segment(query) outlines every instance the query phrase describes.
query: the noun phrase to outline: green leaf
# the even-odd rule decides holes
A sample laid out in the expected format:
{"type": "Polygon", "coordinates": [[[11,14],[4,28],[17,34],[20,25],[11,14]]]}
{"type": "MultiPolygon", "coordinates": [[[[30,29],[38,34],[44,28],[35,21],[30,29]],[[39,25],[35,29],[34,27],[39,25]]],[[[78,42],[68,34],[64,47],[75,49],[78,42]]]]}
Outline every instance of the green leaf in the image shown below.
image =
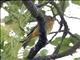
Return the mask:
{"type": "Polygon", "coordinates": [[[72,0],[72,3],[79,5],[80,5],[80,1],[78,0],[72,0]]]}
{"type": "Polygon", "coordinates": [[[59,41],[60,43],[61,37],[57,37],[54,41],[51,42],[52,45],[57,45],[58,43],[59,41]]]}
{"type": "MultiPolygon", "coordinates": [[[[61,46],[60,51],[61,52],[65,51],[69,48],[70,48],[69,44],[71,43],[74,44],[79,40],[77,40],[74,38],[70,36],[69,38],[65,38],[61,46]]],[[[51,42],[52,45],[56,45],[56,47],[61,40],[61,37],[57,37],[54,41],[51,42]]],[[[73,34],[76,36],[80,38],[80,36],[76,34],[73,34]]]]}
{"type": "Polygon", "coordinates": [[[1,26],[1,33],[0,31],[1,37],[0,35],[1,41],[8,41],[10,39],[9,35],[9,31],[7,30],[5,30],[7,29],[1,26]]]}
{"type": "Polygon", "coordinates": [[[29,48],[26,48],[23,54],[23,58],[26,58],[28,56],[29,52],[29,49],[28,51],[29,48]]]}
{"type": "Polygon", "coordinates": [[[36,40],[37,40],[37,37],[33,38],[31,38],[31,40],[28,44],[28,46],[33,46],[34,45],[36,40]]]}
{"type": "Polygon", "coordinates": [[[6,16],[5,19],[5,24],[11,24],[13,21],[11,16],[6,16]]]}
{"type": "Polygon", "coordinates": [[[1,41],[0,44],[1,42],[0,47],[2,50],[3,48],[3,52],[1,52],[1,60],[17,60],[17,56],[16,58],[17,54],[17,53],[19,49],[21,46],[20,42],[19,44],[20,38],[21,37],[16,38],[12,37],[9,36],[9,30],[8,32],[9,28],[6,27],[8,26],[4,27],[1,26],[1,33],[0,31],[1,35],[1,41]],[[8,42],[5,46],[4,42],[7,41],[8,42]]]}
{"type": "Polygon", "coordinates": [[[65,10],[69,5],[69,1],[67,0],[62,1],[64,0],[59,1],[61,0],[59,0],[58,6],[59,6],[62,11],[63,9],[63,13],[65,10]]]}
{"type": "Polygon", "coordinates": [[[74,58],[74,60],[80,60],[80,58],[74,58]]]}
{"type": "Polygon", "coordinates": [[[20,45],[19,40],[12,38],[10,42],[7,43],[9,44],[7,44],[3,47],[4,49],[2,53],[2,59],[5,60],[17,60],[17,53],[20,47],[21,47],[21,43],[20,45]]]}
{"type": "Polygon", "coordinates": [[[42,57],[47,55],[48,51],[46,49],[42,49],[44,50],[41,50],[39,55],[42,56],[42,57]]]}
{"type": "MultiPolygon", "coordinates": [[[[21,7],[23,3],[22,4],[22,0],[17,1],[19,0],[12,0],[7,2],[9,5],[16,5],[19,9],[21,7]]],[[[14,6],[14,8],[15,8],[15,7],[14,6]]]]}

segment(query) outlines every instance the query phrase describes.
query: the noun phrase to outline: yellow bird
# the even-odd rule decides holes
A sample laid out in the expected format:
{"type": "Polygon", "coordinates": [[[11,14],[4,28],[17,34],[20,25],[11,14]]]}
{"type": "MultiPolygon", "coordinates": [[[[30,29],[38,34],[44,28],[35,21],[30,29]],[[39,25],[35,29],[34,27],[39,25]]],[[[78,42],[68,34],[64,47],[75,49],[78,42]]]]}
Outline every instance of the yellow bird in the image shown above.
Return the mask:
{"type": "MultiPolygon", "coordinates": [[[[25,50],[25,47],[29,44],[31,44],[29,43],[34,41],[31,41],[35,39],[32,39],[38,36],[39,36],[39,28],[38,23],[27,36],[27,37],[24,38],[24,41],[22,41],[23,44],[22,45],[24,48],[25,50]]],[[[54,22],[54,19],[50,16],[46,16],[44,17],[45,19],[45,29],[48,35],[48,32],[49,34],[51,30],[52,30],[54,22]]]]}

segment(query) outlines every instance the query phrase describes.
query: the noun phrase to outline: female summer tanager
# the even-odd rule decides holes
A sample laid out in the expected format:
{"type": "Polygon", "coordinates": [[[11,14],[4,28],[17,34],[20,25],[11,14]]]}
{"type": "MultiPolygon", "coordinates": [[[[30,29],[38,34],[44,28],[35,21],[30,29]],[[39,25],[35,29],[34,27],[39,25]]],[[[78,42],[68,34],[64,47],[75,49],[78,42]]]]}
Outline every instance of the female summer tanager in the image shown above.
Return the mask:
{"type": "MultiPolygon", "coordinates": [[[[27,37],[24,38],[24,41],[22,41],[23,43],[22,45],[24,48],[33,40],[35,39],[32,39],[36,37],[39,36],[39,28],[38,23],[34,28],[27,36],[27,37]]],[[[50,16],[46,16],[44,17],[45,23],[45,29],[48,35],[48,32],[49,34],[51,30],[52,30],[54,22],[54,19],[50,16]]]]}

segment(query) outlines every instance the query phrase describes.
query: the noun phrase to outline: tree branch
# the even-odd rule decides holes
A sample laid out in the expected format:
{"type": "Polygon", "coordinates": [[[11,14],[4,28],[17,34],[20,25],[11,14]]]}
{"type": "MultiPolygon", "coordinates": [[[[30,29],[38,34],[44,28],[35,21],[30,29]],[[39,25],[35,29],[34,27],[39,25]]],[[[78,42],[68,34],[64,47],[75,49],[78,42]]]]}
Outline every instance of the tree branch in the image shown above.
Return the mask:
{"type": "MultiPolygon", "coordinates": [[[[64,15],[61,11],[61,9],[57,6],[55,2],[52,2],[53,0],[49,0],[52,1],[50,2],[53,6],[54,4],[54,6],[56,9],[61,19],[60,24],[60,26],[58,32],[55,32],[55,34],[53,37],[54,39],[54,36],[56,36],[59,31],[61,31],[62,26],[64,26],[64,32],[63,33],[61,42],[60,42],[52,55],[47,56],[43,57],[43,58],[39,56],[40,57],[36,57],[32,60],[47,60],[45,59],[49,60],[58,58],[66,56],[71,54],[75,52],[76,49],[80,47],[80,41],[79,41],[72,47],[66,51],[61,53],[59,53],[59,50],[61,46],[64,39],[68,33],[74,37],[69,31],[69,29],[66,21],[65,20],[63,15],[64,15]]],[[[37,44],[35,45],[36,46],[31,49],[29,54],[27,58],[30,59],[32,59],[37,53],[40,49],[46,45],[47,38],[46,37],[46,33],[44,27],[43,23],[44,25],[44,19],[42,15],[37,9],[37,7],[35,7],[33,3],[29,0],[28,1],[26,0],[26,2],[23,1],[26,6],[30,12],[31,12],[32,16],[36,18],[38,22],[40,30],[39,29],[40,33],[39,40],[37,44]],[[42,37],[43,37],[43,38],[42,39],[42,37]]]]}
{"type": "Polygon", "coordinates": [[[64,57],[65,56],[72,55],[72,52],[73,54],[76,50],[76,49],[80,47],[80,41],[78,41],[75,45],[67,50],[67,51],[60,53],[57,55],[51,58],[54,58],[52,59],[64,57]]]}
{"type": "MultiPolygon", "coordinates": [[[[50,4],[54,5],[55,9],[56,7],[57,12],[59,15],[61,19],[61,25],[59,26],[63,25],[64,26],[64,30],[65,30],[63,33],[61,42],[59,43],[55,50],[53,54],[53,56],[58,54],[60,48],[64,39],[66,36],[68,32],[68,27],[67,23],[64,18],[63,15],[65,15],[61,13],[61,9],[59,8],[55,2],[51,2],[50,4]]],[[[53,0],[49,0],[51,1],[53,0]]]]}
{"type": "Polygon", "coordinates": [[[56,32],[60,33],[58,32],[64,32],[66,30],[62,30],[58,31],[51,32],[48,34],[58,33],[56,32]]]}
{"type": "Polygon", "coordinates": [[[67,16],[66,14],[63,15],[69,18],[77,19],[80,20],[80,18],[71,16],[67,16]]]}
{"type": "Polygon", "coordinates": [[[38,22],[39,26],[39,30],[40,34],[39,36],[39,40],[35,46],[36,47],[31,48],[30,52],[27,58],[25,59],[31,59],[29,60],[33,59],[33,58],[37,53],[40,49],[46,45],[47,38],[46,37],[46,32],[44,27],[45,23],[44,25],[44,20],[43,16],[39,10],[37,8],[32,2],[31,0],[24,0],[26,1],[23,0],[24,5],[25,5],[30,12],[32,16],[36,18],[38,22]]]}
{"type": "Polygon", "coordinates": [[[71,55],[75,52],[77,48],[80,48],[80,41],[75,44],[75,45],[64,52],[58,54],[53,56],[53,54],[51,55],[45,56],[43,57],[39,56],[34,58],[33,60],[51,60],[52,58],[52,60],[63,57],[70,55],[71,55]]]}

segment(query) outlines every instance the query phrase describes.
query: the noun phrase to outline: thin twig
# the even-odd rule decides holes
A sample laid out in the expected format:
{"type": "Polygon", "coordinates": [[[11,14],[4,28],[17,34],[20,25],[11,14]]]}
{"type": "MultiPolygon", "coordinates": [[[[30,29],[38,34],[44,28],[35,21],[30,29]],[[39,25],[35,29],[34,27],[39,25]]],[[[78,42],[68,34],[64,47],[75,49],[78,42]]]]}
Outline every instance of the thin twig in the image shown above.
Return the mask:
{"type": "Polygon", "coordinates": [[[73,35],[69,30],[68,32],[71,36],[75,38],[79,41],[80,40],[77,36],[73,35]]]}
{"type": "Polygon", "coordinates": [[[65,13],[64,16],[66,16],[66,17],[75,19],[80,20],[80,18],[71,16],[67,16],[65,13]]]}
{"type": "MultiPolygon", "coordinates": [[[[56,9],[61,19],[61,23],[64,27],[65,32],[64,30],[61,41],[57,46],[53,54],[53,56],[58,54],[58,53],[63,41],[65,38],[68,32],[66,31],[68,31],[68,27],[67,23],[64,18],[63,15],[65,15],[61,13],[61,9],[59,8],[55,2],[51,2],[50,4],[54,5],[54,6],[56,9]]],[[[53,0],[51,0],[51,1],[52,1],[53,0]]]]}
{"type": "Polygon", "coordinates": [[[66,30],[61,30],[59,31],[52,32],[48,33],[51,34],[59,32],[64,32],[66,30]]]}
{"type": "Polygon", "coordinates": [[[55,32],[55,34],[48,42],[48,43],[52,41],[53,38],[57,35],[60,30],[61,32],[61,29],[63,25],[61,24],[57,32],[55,32]]]}

